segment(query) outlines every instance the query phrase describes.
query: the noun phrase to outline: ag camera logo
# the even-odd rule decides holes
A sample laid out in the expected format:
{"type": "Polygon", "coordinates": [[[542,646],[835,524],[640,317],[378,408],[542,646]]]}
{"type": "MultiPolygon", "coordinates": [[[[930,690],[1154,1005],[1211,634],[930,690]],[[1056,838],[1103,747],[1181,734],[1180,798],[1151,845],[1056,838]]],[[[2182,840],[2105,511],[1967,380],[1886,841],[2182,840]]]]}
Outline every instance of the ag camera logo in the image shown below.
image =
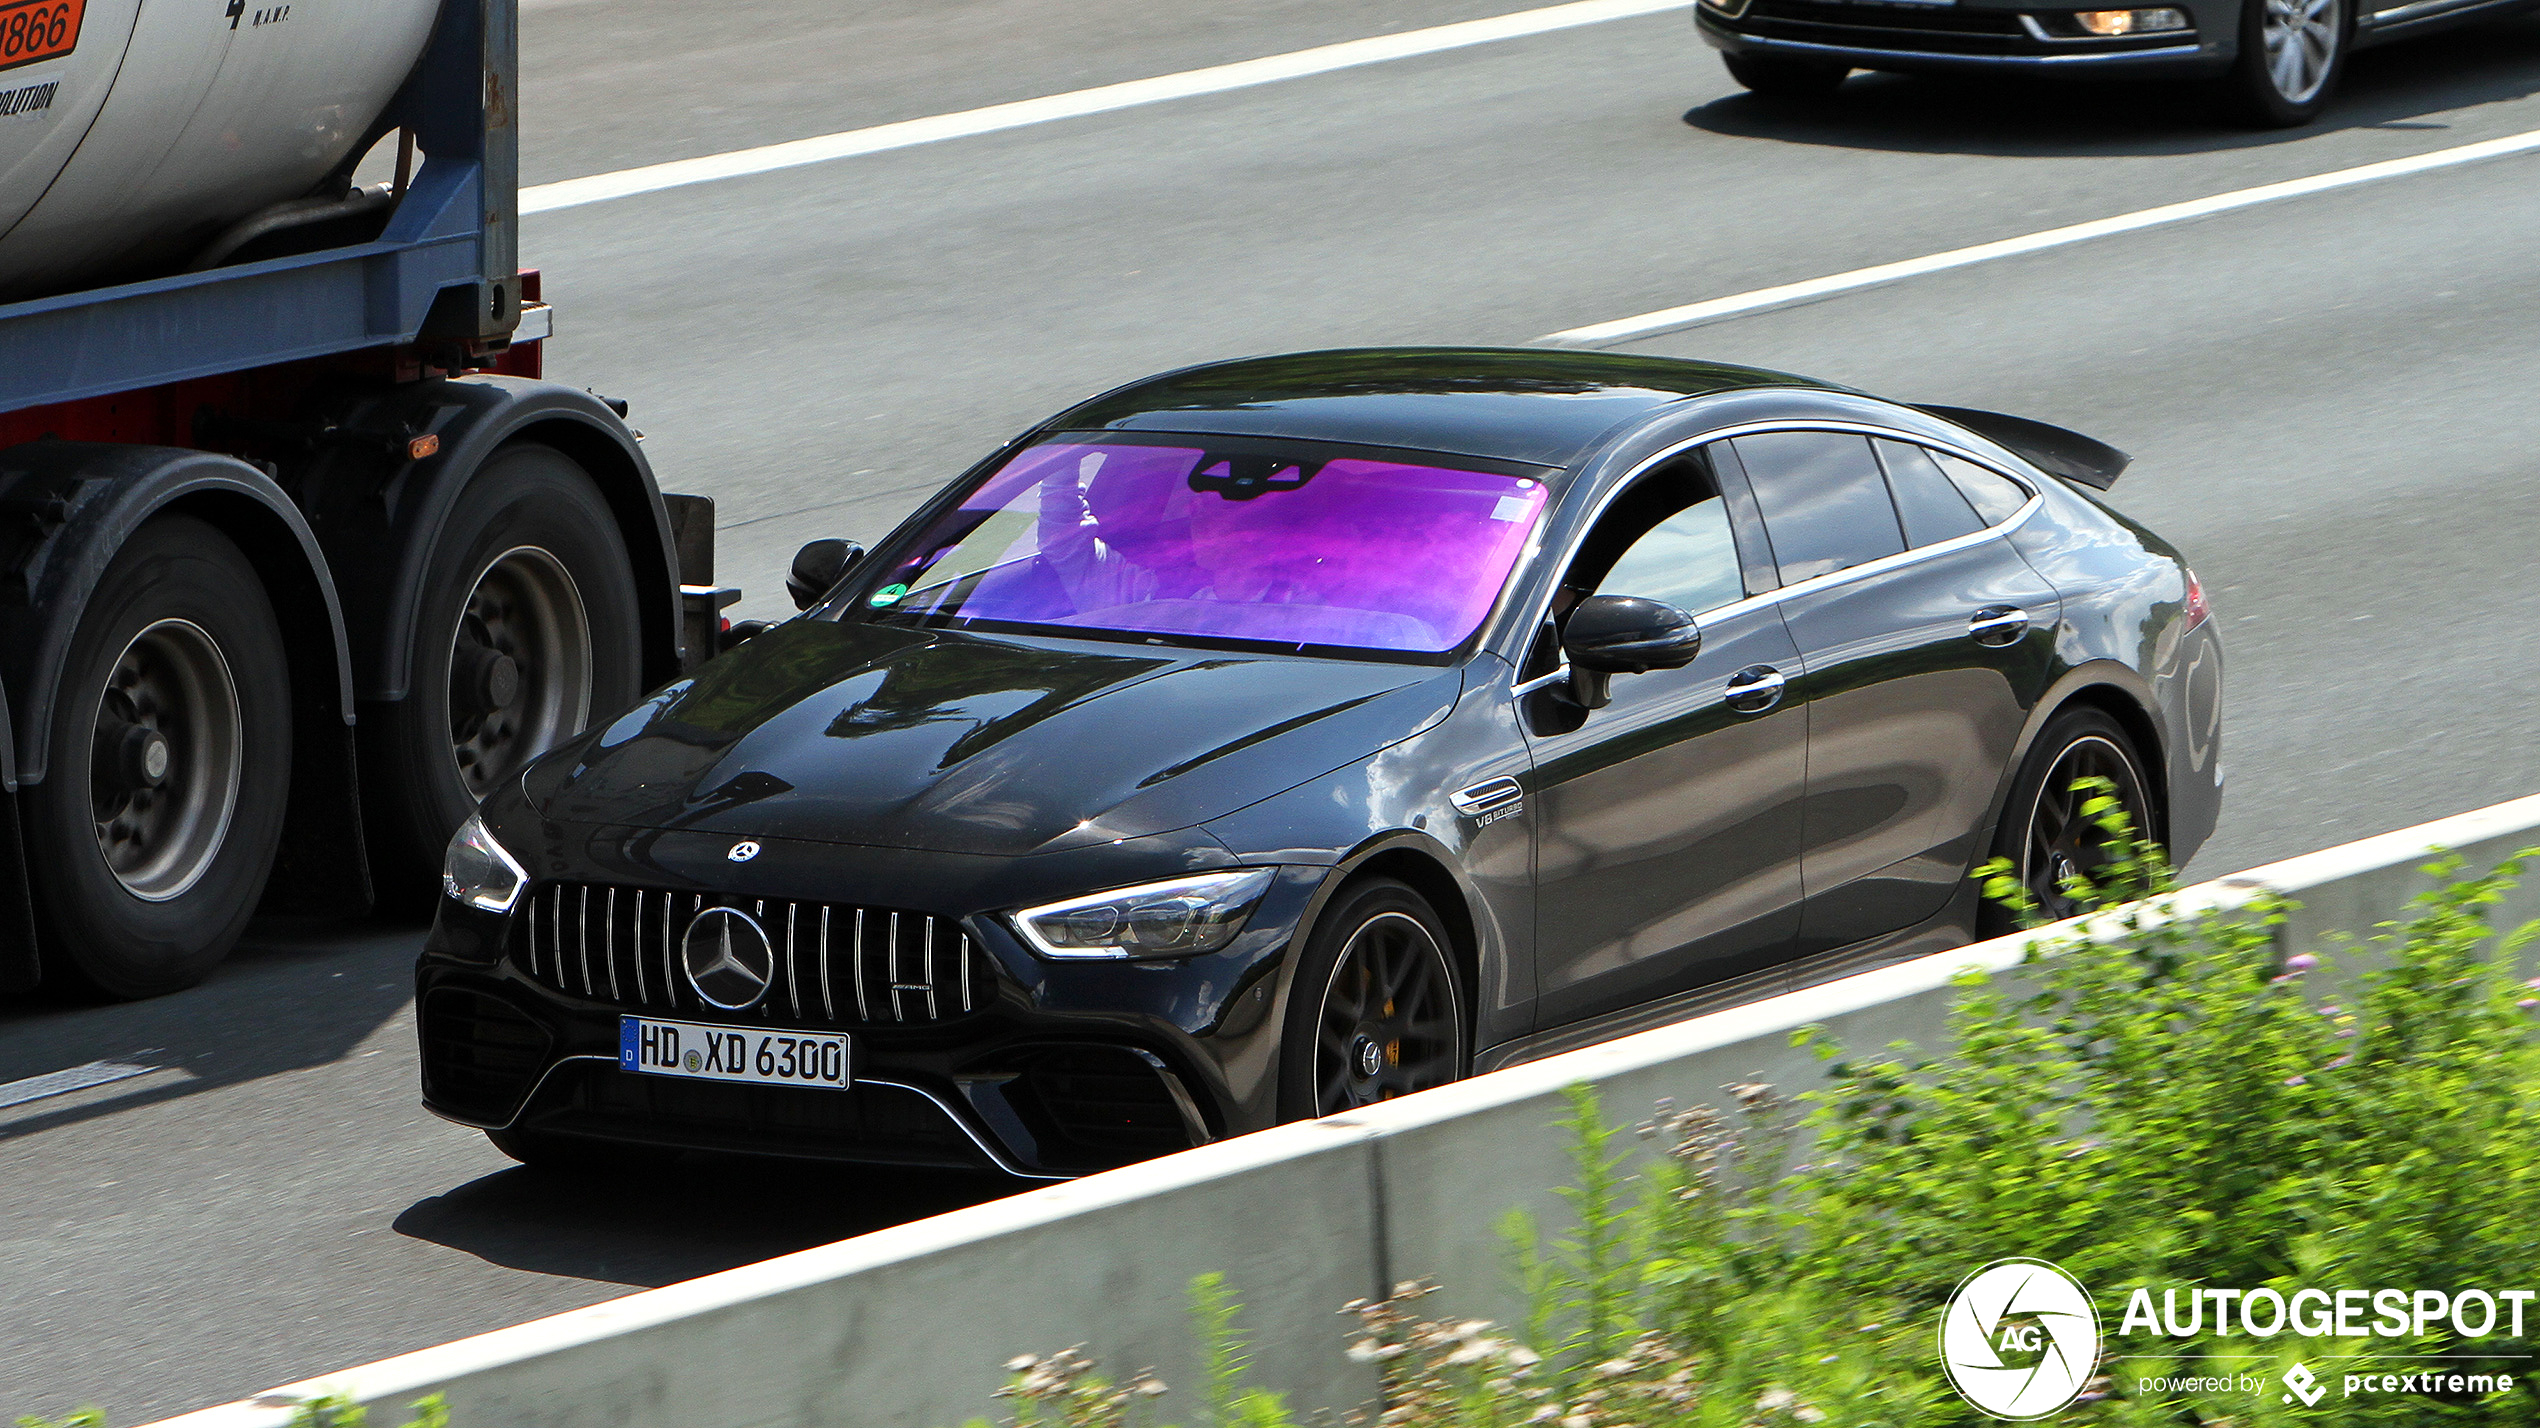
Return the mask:
{"type": "Polygon", "coordinates": [[[1987,1264],[1959,1283],[1944,1312],[1939,1345],[1944,1369],[1954,1388],[1970,1405],[1995,1418],[2019,1421],[2041,1419],[2069,1405],[2092,1378],[2101,1352],[2100,1324],[2086,1289],[2053,1263],[2015,1257],[1987,1264]]]}

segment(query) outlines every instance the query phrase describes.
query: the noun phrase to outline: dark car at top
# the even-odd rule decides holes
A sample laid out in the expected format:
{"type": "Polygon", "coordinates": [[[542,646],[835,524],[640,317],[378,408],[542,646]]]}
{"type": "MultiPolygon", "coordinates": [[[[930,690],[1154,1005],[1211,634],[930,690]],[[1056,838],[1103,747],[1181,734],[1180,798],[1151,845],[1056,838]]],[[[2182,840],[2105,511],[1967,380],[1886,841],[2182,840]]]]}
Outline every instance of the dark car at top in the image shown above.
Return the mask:
{"type": "Polygon", "coordinates": [[[2009,417],[1910,406],[1784,374],[1658,358],[1555,351],[1393,349],[1258,358],[1169,373],[1087,401],[1004,445],[873,548],[816,541],[796,564],[803,611],[543,758],[460,832],[418,983],[425,1103],[533,1164],[593,1164],[687,1148],[1069,1176],[1399,1094],[2002,931],[1970,872],[2000,854],[2053,913],[2109,849],[2074,789],[2093,776],[2182,861],[2213,828],[2220,797],[2220,652],[2197,581],[2168,546],[2101,500],[2124,457],[2075,433],[2009,417]]]}
{"type": "Polygon", "coordinates": [[[1702,38],[1720,51],[1733,79],[1767,97],[1794,100],[1829,94],[1853,69],[1905,73],[2025,75],[2062,79],[2205,80],[2239,120],[2261,128],[2307,124],[2327,109],[2353,51],[2457,26],[2532,11],[2536,0],[2183,0],[2142,8],[2103,9],[2015,0],[1698,0],[1694,19],[1702,38]]]}

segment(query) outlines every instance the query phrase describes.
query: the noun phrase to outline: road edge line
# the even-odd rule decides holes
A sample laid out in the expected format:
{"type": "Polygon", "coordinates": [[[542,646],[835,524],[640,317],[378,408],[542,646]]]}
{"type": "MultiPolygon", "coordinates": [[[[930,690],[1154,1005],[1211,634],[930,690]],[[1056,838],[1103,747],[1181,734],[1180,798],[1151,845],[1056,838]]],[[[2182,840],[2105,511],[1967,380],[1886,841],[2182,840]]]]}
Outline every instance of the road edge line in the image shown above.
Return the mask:
{"type": "Polygon", "coordinates": [[[1797,306],[1926,275],[2388,179],[2540,151],[2540,129],[2431,152],[2247,188],[1799,282],[1784,284],[1560,331],[1534,339],[1534,345],[1600,349],[1745,315],[1797,306]]]}

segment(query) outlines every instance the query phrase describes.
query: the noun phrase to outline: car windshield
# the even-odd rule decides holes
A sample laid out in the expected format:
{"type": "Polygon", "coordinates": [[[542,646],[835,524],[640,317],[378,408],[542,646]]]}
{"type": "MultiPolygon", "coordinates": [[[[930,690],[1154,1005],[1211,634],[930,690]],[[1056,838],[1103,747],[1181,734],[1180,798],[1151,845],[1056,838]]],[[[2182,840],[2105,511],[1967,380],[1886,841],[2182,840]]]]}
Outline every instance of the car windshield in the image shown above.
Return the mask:
{"type": "Polygon", "coordinates": [[[867,615],[876,620],[1024,625],[1193,641],[1435,654],[1456,648],[1480,626],[1526,544],[1547,497],[1541,477],[1424,462],[1415,456],[1249,439],[1187,437],[1174,444],[1065,437],[1027,448],[944,513],[866,590],[867,615]]]}

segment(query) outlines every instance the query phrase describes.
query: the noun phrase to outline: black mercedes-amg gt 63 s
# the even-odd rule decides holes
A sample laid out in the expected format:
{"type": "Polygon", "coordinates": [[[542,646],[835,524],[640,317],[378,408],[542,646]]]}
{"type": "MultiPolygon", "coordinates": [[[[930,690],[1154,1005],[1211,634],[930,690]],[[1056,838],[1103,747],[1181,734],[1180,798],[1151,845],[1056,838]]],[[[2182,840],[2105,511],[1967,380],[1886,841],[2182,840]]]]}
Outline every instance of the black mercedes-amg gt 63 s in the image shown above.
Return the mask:
{"type": "Polygon", "coordinates": [[[838,540],[806,546],[793,583],[803,611],[547,755],[460,831],[418,984],[425,1104],[534,1165],[608,1165],[678,1147],[1067,1176],[1404,1093],[1996,932],[1970,870],[1998,853],[2055,909],[2064,876],[2105,856],[2070,790],[2094,774],[2181,860],[2213,829],[2219,801],[2219,649],[2197,581],[2166,543],[2100,501],[2125,456],[2075,433],[1999,414],[1910,406],[1783,374],[1668,359],[1546,351],[1401,349],[1287,355],[1175,371],[1095,398],[1008,442],[867,553],[838,540]]]}

